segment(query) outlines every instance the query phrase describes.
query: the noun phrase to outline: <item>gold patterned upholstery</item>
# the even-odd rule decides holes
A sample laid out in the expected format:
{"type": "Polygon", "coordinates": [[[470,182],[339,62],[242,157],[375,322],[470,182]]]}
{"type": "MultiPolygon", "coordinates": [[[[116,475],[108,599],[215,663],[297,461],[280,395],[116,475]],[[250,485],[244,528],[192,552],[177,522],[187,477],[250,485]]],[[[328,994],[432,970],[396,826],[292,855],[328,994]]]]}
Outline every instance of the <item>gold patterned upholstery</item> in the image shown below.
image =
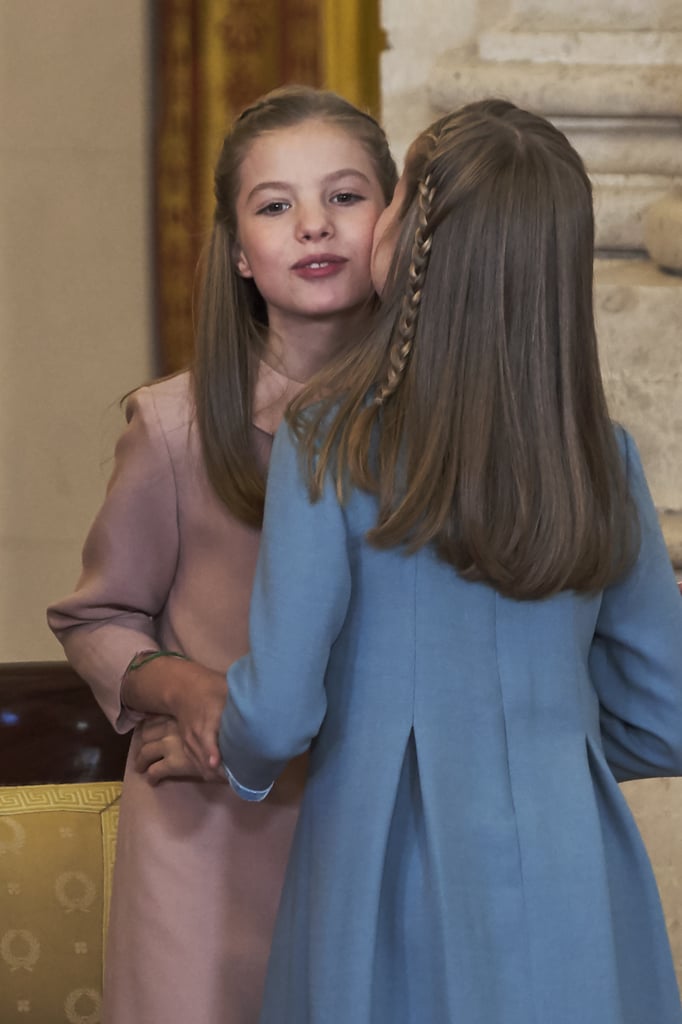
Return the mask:
{"type": "Polygon", "coordinates": [[[98,1024],[100,1016],[103,952],[114,858],[120,782],[94,782],[90,783],[0,787],[0,1021],[4,1024],[58,1024],[98,1024]]]}

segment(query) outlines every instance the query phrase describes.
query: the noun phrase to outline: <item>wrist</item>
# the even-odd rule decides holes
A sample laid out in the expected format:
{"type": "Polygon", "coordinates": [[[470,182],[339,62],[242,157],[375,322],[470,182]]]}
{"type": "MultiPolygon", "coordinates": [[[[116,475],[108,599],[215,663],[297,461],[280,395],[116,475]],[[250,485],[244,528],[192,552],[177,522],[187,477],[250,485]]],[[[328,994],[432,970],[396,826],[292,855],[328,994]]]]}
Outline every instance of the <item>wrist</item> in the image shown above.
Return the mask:
{"type": "Polygon", "coordinates": [[[159,714],[177,717],[178,705],[186,689],[188,658],[180,653],[165,651],[142,651],[135,655],[125,672],[121,687],[121,702],[124,707],[134,712],[145,714],[159,714]]]}
{"type": "Polygon", "coordinates": [[[177,658],[183,660],[189,660],[185,654],[171,650],[155,649],[141,651],[134,655],[127,667],[126,673],[133,672],[138,670],[148,663],[159,658],[177,658]]]}

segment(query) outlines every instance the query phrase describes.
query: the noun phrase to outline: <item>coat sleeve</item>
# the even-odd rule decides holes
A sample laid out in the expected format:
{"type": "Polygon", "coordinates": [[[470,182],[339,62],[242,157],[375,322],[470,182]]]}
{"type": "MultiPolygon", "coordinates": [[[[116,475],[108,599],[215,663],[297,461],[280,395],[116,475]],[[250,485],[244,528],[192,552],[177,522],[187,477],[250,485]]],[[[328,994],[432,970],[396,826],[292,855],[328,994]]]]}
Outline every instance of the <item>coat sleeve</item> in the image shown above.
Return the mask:
{"type": "Polygon", "coordinates": [[[320,500],[311,504],[299,465],[296,447],[285,422],[275,438],[269,470],[263,532],[250,609],[250,653],[232,665],[228,673],[228,699],[221,723],[219,742],[225,768],[236,792],[247,799],[262,799],[288,760],[306,749],[319,730],[326,713],[325,674],[332,646],[344,624],[350,596],[350,572],[345,516],[329,479],[320,500]]]}
{"type": "Polygon", "coordinates": [[[119,693],[125,671],[136,652],[159,649],[155,619],[165,604],[175,573],[178,551],[177,496],[170,456],[151,390],[144,387],[129,399],[126,408],[127,426],[116,444],[114,468],[102,506],[88,534],[82,554],[82,571],[74,593],[51,605],[47,612],[48,624],[63,645],[67,659],[82,678],[89,683],[98,702],[118,732],[125,732],[143,717],[122,707],[119,693]]]}
{"type": "Polygon", "coordinates": [[[629,487],[638,511],[641,531],[641,545],[636,563],[623,579],[604,592],[590,659],[591,674],[600,700],[601,731],[605,754],[618,781],[682,774],[682,602],[653,503],[634,441],[623,431],[629,487]]]}

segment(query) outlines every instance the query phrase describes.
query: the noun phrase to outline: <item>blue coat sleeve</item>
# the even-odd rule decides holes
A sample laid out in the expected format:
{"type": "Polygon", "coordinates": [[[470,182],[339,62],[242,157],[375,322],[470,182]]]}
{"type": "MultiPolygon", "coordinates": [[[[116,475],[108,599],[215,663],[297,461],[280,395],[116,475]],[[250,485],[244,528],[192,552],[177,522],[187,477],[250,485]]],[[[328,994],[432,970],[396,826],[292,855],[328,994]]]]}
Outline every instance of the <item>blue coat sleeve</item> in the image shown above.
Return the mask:
{"type": "Polygon", "coordinates": [[[320,728],[326,712],[325,675],[331,649],[343,625],[350,596],[350,571],[345,517],[330,479],[320,500],[311,504],[299,465],[296,445],[285,422],[275,437],[269,469],[263,533],[250,610],[250,653],[232,665],[228,673],[228,700],[222,717],[219,740],[223,762],[235,792],[247,799],[262,799],[288,760],[306,750],[320,728]]]}
{"type": "Polygon", "coordinates": [[[682,601],[634,440],[623,431],[629,487],[638,511],[641,531],[641,545],[636,562],[626,576],[604,592],[590,659],[591,674],[600,700],[600,722],[605,753],[617,780],[682,775],[682,601]]]}

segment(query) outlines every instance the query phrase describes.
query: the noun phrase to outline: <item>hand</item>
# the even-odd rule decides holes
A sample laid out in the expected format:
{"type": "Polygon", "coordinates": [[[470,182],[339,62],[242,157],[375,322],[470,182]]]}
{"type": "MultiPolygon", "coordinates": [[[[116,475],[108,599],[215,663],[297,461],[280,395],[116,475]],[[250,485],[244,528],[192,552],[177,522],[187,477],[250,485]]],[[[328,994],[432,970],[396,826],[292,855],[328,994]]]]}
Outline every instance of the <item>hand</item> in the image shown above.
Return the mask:
{"type": "Polygon", "coordinates": [[[207,774],[186,750],[176,721],[169,716],[149,715],[138,728],[139,744],[135,760],[135,765],[138,771],[145,774],[153,786],[164,780],[171,778],[182,778],[201,779],[205,781],[226,782],[225,774],[220,767],[207,774]]]}
{"type": "Polygon", "coordinates": [[[126,674],[122,690],[122,699],[128,707],[145,714],[163,715],[175,718],[185,757],[189,757],[204,778],[214,778],[216,770],[220,769],[221,761],[217,740],[220,721],[227,697],[227,685],[224,673],[212,670],[192,661],[169,657],[159,657],[126,674]]]}

